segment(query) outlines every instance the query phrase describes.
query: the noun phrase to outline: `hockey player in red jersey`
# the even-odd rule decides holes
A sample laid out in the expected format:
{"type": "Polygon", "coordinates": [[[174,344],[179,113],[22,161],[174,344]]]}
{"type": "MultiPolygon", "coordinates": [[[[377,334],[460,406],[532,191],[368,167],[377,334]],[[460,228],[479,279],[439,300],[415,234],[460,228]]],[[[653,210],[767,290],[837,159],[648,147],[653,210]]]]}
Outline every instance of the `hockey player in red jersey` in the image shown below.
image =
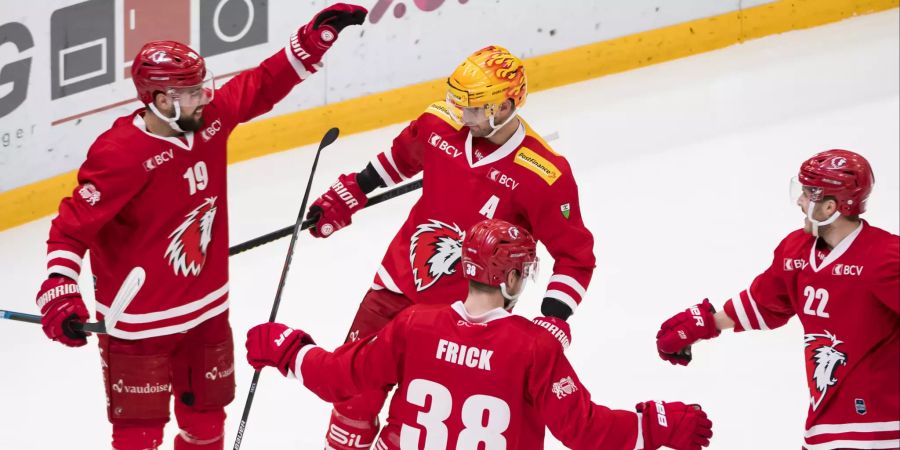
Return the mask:
{"type": "MultiPolygon", "coordinates": [[[[510,313],[516,299],[536,270],[535,241],[527,230],[498,219],[487,219],[469,228],[462,245],[462,272],[469,285],[466,300],[449,304],[415,305],[404,310],[375,335],[342,346],[333,353],[316,346],[308,334],[277,323],[262,324],[249,330],[247,340],[248,362],[258,370],[266,366],[277,367],[282,374],[299,379],[303,385],[328,402],[339,401],[366,390],[397,384],[386,425],[374,445],[377,450],[455,449],[534,450],[543,448],[545,427],[566,446],[575,450],[599,449],[612,450],[655,449],[661,447],[698,450],[707,446],[712,435],[711,423],[699,406],[673,402],[645,402],[637,404],[637,412],[611,409],[593,403],[588,391],[580,382],[557,340],[536,324],[510,313]]],[[[341,434],[339,443],[350,448],[367,447],[358,434],[341,434]]]]}
{"type": "Polygon", "coordinates": [[[75,331],[71,323],[89,319],[77,283],[84,254],[90,250],[98,319],[111,318],[110,305],[127,274],[135,267],[143,268],[147,280],[124,312],[116,317],[116,337],[101,335],[99,339],[113,447],[119,450],[156,449],[162,441],[164,424],[169,421],[169,398],[175,393],[175,414],[180,430],[175,439],[175,449],[223,449],[225,407],[234,397],[233,341],[228,320],[228,225],[226,191],[226,141],[235,126],[267,112],[294,87],[321,67],[321,59],[345,26],[363,23],[367,10],[356,5],[336,4],[321,11],[291,37],[290,43],[256,68],[245,71],[217,89],[202,57],[183,44],[171,41],[154,41],[143,46],[130,68],[143,108],[118,119],[91,147],[78,173],[78,184],[72,196],[63,200],[49,230],[47,276],[37,296],[45,335],[70,347],[86,345],[86,334],[75,331]]]}
{"type": "Polygon", "coordinates": [[[900,237],[875,227],[858,217],[866,210],[866,200],[873,187],[874,177],[870,165],[861,155],[845,150],[829,150],[815,155],[802,164],[795,184],[798,204],[806,217],[804,228],[788,235],[775,250],[772,265],[736,296],[725,303],[723,310],[717,312],[707,299],[663,323],[657,337],[659,356],[674,364],[687,365],[691,360],[691,345],[699,340],[715,338],[724,329],[734,328],[736,332],[776,329],[796,315],[803,326],[806,371],[810,397],[805,434],[805,449],[810,450],[845,449],[900,449],[900,237]]]}
{"type": "MultiPolygon", "coordinates": [[[[366,194],[379,187],[389,187],[422,173],[424,183],[421,197],[391,243],[348,333],[347,342],[374,334],[404,308],[417,303],[446,303],[465,297],[468,287],[460,272],[460,245],[467,228],[485,218],[501,218],[528,230],[547,247],[555,262],[541,310],[545,317],[535,319],[567,346],[571,339],[566,321],[582,300],[594,270],[593,238],[582,222],[576,184],[567,160],[556,152],[517,114],[526,101],[527,87],[524,64],[503,47],[490,46],[473,53],[449,76],[446,100],[433,103],[395,138],[391,149],[381,153],[361,172],[344,175],[310,207],[310,216],[319,218],[311,233],[324,238],[351,223],[351,215],[366,205],[366,194]]],[[[337,444],[334,437],[351,432],[368,436],[367,443],[378,433],[377,417],[388,393],[379,389],[335,406],[326,440],[336,449],[348,448],[337,444]]]]}

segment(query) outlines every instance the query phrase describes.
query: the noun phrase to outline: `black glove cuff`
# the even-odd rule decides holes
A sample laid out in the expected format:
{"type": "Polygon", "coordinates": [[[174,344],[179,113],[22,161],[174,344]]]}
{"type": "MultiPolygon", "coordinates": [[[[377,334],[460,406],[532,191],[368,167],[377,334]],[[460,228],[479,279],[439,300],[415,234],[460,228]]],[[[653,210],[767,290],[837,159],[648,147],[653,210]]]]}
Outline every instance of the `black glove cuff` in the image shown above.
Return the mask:
{"type": "Polygon", "coordinates": [[[541,307],[541,311],[544,316],[549,316],[558,318],[565,321],[574,313],[571,308],[562,302],[554,298],[545,297],[541,307]]]}
{"type": "Polygon", "coordinates": [[[367,194],[380,187],[382,188],[386,186],[385,182],[377,172],[373,165],[370,162],[362,171],[357,174],[356,179],[358,185],[363,192],[367,194]]]}

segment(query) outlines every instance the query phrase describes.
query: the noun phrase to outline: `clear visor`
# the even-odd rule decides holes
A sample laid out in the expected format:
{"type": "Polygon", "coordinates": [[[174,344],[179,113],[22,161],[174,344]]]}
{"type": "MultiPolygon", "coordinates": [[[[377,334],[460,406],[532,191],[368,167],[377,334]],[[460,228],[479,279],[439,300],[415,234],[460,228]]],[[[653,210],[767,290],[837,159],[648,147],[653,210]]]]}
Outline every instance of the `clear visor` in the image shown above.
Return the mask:
{"type": "Polygon", "coordinates": [[[446,103],[450,106],[449,111],[454,120],[463,124],[471,124],[480,123],[488,119],[494,110],[494,105],[469,106],[465,106],[459,103],[456,98],[452,94],[448,93],[446,97],[446,103]]]}
{"type": "Polygon", "coordinates": [[[173,100],[177,100],[181,106],[190,108],[205,105],[209,103],[213,100],[215,92],[215,84],[213,74],[208,71],[206,77],[203,82],[195,86],[175,88],[171,88],[166,92],[173,100]]]}
{"type": "Polygon", "coordinates": [[[522,276],[526,281],[528,280],[535,281],[539,275],[539,259],[535,256],[535,260],[524,264],[523,268],[523,272],[522,276]]]}
{"type": "Polygon", "coordinates": [[[802,197],[806,197],[809,201],[818,202],[824,198],[824,190],[819,187],[803,185],[796,176],[791,179],[790,190],[790,199],[792,204],[796,204],[802,197]]]}

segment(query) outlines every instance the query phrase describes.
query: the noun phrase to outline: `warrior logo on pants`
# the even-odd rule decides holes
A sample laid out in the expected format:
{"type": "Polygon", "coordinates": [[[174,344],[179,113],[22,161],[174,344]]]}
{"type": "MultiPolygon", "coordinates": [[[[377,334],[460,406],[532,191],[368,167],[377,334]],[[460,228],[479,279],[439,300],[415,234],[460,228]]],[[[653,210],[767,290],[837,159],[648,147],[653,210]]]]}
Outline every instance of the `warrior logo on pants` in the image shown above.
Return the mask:
{"type": "Polygon", "coordinates": [[[456,267],[461,258],[462,241],[466,233],[455,224],[451,225],[432,219],[427,223],[418,225],[416,231],[411,237],[410,252],[410,260],[414,281],[419,292],[429,288],[443,276],[452,274],[456,272],[456,267]]]}

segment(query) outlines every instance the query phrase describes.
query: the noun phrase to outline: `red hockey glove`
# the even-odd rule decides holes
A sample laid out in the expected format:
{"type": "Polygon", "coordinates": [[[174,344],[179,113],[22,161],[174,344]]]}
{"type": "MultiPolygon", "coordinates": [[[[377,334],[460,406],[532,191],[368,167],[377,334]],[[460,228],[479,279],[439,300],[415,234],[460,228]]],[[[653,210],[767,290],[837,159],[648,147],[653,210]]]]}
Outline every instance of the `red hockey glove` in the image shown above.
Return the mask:
{"type": "Polygon", "coordinates": [[[550,316],[545,316],[543,317],[538,317],[533,319],[533,323],[545,329],[555,338],[560,342],[564,350],[568,349],[571,342],[571,333],[569,324],[565,321],[559,318],[550,316]]]}
{"type": "Polygon", "coordinates": [[[312,73],[318,69],[314,66],[320,63],[323,56],[336,40],[340,32],[349,25],[362,25],[368,12],[366,8],[361,6],[338,3],[325,8],[315,15],[310,22],[303,26],[291,37],[290,48],[293,53],[301,62],[308,71],[312,73]]]}
{"type": "Polygon", "coordinates": [[[301,330],[295,330],[279,323],[270,322],[253,327],[248,331],[246,345],[248,363],[258,371],[267,366],[276,367],[285,377],[294,366],[296,357],[302,347],[314,343],[311,337],[301,330]]]}
{"type": "Polygon", "coordinates": [[[665,321],[657,334],[657,345],[659,356],[674,365],[686,365],[691,361],[692,357],[690,346],[701,339],[710,339],[719,336],[720,332],[716,327],[714,317],[715,309],[711,304],[708,299],[704,299],[702,303],[695,305],[665,321]]]}
{"type": "Polygon", "coordinates": [[[306,218],[317,218],[316,225],[309,230],[314,237],[327,237],[336,231],[352,223],[351,215],[366,205],[368,198],[358,185],[355,172],[354,174],[341,175],[336,183],[331,186],[328,191],[316,200],[310,208],[306,218]]]}
{"type": "Polygon", "coordinates": [[[36,302],[42,314],[42,327],[44,332],[50,339],[71,347],[80,347],[87,343],[86,337],[88,333],[75,330],[72,326],[73,322],[85,323],[88,319],[89,315],[82,298],[77,282],[65,276],[52,276],[44,281],[36,298],[36,302]]]}
{"type": "Polygon", "coordinates": [[[664,446],[677,450],[698,450],[709,445],[712,434],[712,423],[699,405],[686,405],[680,402],[647,401],[636,405],[637,412],[641,413],[641,431],[644,444],[642,450],[654,450],[664,446]]]}

